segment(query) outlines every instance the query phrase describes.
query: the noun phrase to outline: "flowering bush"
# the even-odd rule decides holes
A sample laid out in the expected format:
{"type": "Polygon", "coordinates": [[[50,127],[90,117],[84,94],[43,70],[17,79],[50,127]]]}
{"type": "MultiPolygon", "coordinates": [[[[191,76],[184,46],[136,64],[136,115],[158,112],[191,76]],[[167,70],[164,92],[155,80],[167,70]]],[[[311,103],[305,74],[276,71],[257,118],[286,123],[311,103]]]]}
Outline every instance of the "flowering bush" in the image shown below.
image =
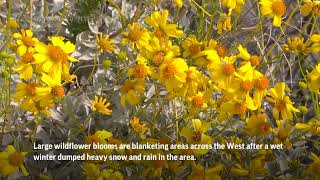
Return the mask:
{"type": "Polygon", "coordinates": [[[1,85],[0,136],[0,177],[16,179],[26,176],[43,179],[151,179],[155,178],[174,179],[268,179],[274,178],[289,179],[320,179],[320,102],[320,66],[319,62],[320,40],[319,20],[320,10],[320,0],[262,0],[256,1],[234,0],[207,1],[187,0],[166,0],[126,1],[114,0],[36,1],[5,0],[0,2],[1,27],[0,34],[1,85]],[[86,153],[92,155],[172,154],[193,155],[194,159],[172,161],[168,160],[138,161],[99,161],[35,161],[33,154],[78,154],[84,152],[75,149],[55,150],[35,150],[35,145],[58,144],[62,142],[85,144],[117,145],[134,143],[169,144],[202,148],[188,148],[141,150],[128,148],[122,149],[86,149],[86,153]],[[212,148],[213,143],[260,144],[265,148],[237,148],[220,150],[212,148]],[[264,145],[279,145],[280,150],[269,149],[264,145]]]}

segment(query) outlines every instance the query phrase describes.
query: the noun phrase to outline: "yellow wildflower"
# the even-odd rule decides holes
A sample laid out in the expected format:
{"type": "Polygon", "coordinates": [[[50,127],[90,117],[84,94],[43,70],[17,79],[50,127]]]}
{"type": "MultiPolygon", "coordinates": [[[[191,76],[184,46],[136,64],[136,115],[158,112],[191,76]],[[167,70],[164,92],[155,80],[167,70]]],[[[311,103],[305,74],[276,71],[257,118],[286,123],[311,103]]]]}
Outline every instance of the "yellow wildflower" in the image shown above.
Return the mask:
{"type": "Polygon", "coordinates": [[[320,124],[319,122],[310,120],[308,123],[296,123],[295,128],[303,131],[307,133],[309,132],[313,135],[320,135],[320,124]]]}
{"type": "Polygon", "coordinates": [[[41,79],[47,86],[41,87],[37,87],[36,90],[36,96],[37,94],[36,100],[40,102],[40,106],[43,107],[48,107],[48,105],[52,105],[53,104],[55,99],[59,99],[63,97],[65,94],[64,88],[63,87],[61,83],[61,74],[55,73],[51,76],[47,75],[48,74],[43,73],[41,79]]]}
{"type": "Polygon", "coordinates": [[[128,28],[128,32],[123,32],[122,35],[126,37],[124,38],[123,38],[121,42],[124,44],[127,42],[129,42],[132,48],[138,47],[137,48],[139,49],[148,45],[148,42],[150,38],[150,36],[147,30],[148,29],[143,28],[139,23],[135,22],[132,22],[134,23],[128,25],[127,30],[128,28]]]}
{"type": "MultiPolygon", "coordinates": [[[[85,139],[85,143],[88,144],[109,144],[109,138],[110,140],[113,136],[113,134],[112,133],[105,130],[98,130],[100,131],[96,131],[94,134],[86,136],[85,139]]],[[[104,149],[106,148],[100,149],[93,149],[92,145],[90,150],[89,148],[87,151],[90,154],[109,154],[114,150],[112,149],[104,149]]]]}
{"type": "Polygon", "coordinates": [[[151,16],[146,17],[146,19],[145,20],[148,25],[154,28],[154,30],[153,31],[155,36],[162,40],[163,39],[166,37],[182,37],[183,35],[183,31],[181,30],[177,30],[177,25],[175,24],[171,24],[167,22],[169,11],[167,10],[163,10],[162,14],[158,11],[153,12],[151,15],[151,16]]]}
{"type": "Polygon", "coordinates": [[[24,55],[20,57],[20,61],[18,62],[18,66],[15,68],[13,69],[18,72],[19,72],[19,78],[25,80],[30,80],[32,78],[33,72],[34,70],[32,65],[35,63],[34,60],[33,56],[34,52],[30,51],[28,53],[27,51],[24,55]]]}
{"type": "Polygon", "coordinates": [[[214,63],[209,64],[208,67],[209,73],[210,71],[212,81],[216,82],[220,88],[226,89],[229,87],[230,87],[231,82],[234,77],[235,72],[235,68],[233,64],[235,62],[236,58],[236,56],[229,56],[231,57],[226,57],[221,60],[214,63]]]}
{"type": "Polygon", "coordinates": [[[142,95],[144,93],[145,89],[145,82],[144,80],[134,79],[132,80],[126,80],[122,86],[121,89],[121,105],[124,107],[126,104],[127,101],[130,105],[135,105],[139,103],[140,103],[140,95],[142,95]]]}
{"type": "Polygon", "coordinates": [[[146,138],[145,134],[148,130],[148,128],[146,124],[145,123],[141,124],[140,125],[139,118],[135,117],[133,117],[129,122],[134,131],[139,135],[141,139],[145,139],[146,138]]]}
{"type": "Polygon", "coordinates": [[[309,174],[313,176],[315,180],[316,179],[320,179],[320,156],[315,155],[317,154],[311,153],[311,157],[313,161],[308,167],[307,172],[309,174]]]}
{"type": "Polygon", "coordinates": [[[177,59],[169,60],[168,60],[162,63],[159,68],[159,76],[160,82],[161,82],[165,85],[167,90],[170,91],[172,91],[177,88],[181,88],[186,81],[186,74],[185,72],[188,68],[187,64],[184,60],[180,58],[175,58],[177,59]]]}
{"type": "Polygon", "coordinates": [[[306,44],[304,42],[304,38],[300,37],[295,37],[293,38],[288,38],[287,40],[287,44],[284,45],[284,49],[287,51],[291,51],[291,52],[296,54],[303,53],[307,53],[308,49],[306,44]]]}
{"type": "Polygon", "coordinates": [[[173,45],[171,41],[168,39],[163,40],[161,41],[155,36],[153,36],[150,41],[148,45],[141,50],[141,55],[151,61],[153,65],[157,66],[161,65],[164,60],[166,59],[170,59],[174,57],[176,57],[180,55],[180,49],[177,45],[173,45]]]}
{"type": "Polygon", "coordinates": [[[64,37],[59,36],[55,36],[48,39],[52,42],[50,43],[52,44],[46,45],[42,43],[38,43],[35,47],[35,51],[38,52],[34,55],[35,61],[36,63],[41,64],[42,62],[42,70],[47,73],[51,74],[54,72],[61,74],[63,70],[64,65],[68,63],[68,60],[72,62],[76,62],[79,60],[77,60],[71,56],[69,54],[75,51],[75,45],[70,42],[71,41],[64,42],[64,37]]]}
{"type": "Polygon", "coordinates": [[[8,145],[5,149],[4,151],[0,152],[0,174],[2,174],[4,176],[8,176],[17,172],[21,169],[21,172],[26,176],[28,176],[29,175],[24,165],[25,158],[25,154],[26,156],[27,152],[17,152],[13,145],[8,145]]]}
{"type": "Polygon", "coordinates": [[[17,21],[15,19],[11,18],[9,18],[6,22],[6,27],[11,29],[15,29],[19,26],[17,21]]]}
{"type": "Polygon", "coordinates": [[[35,83],[25,83],[21,82],[23,83],[18,83],[16,86],[16,92],[14,96],[13,97],[15,101],[20,102],[20,106],[25,110],[31,112],[37,112],[38,110],[36,100],[36,88],[39,86],[35,83]]]}
{"type": "Polygon", "coordinates": [[[218,21],[217,24],[218,33],[221,34],[222,34],[223,31],[231,31],[232,26],[231,23],[231,17],[227,15],[222,16],[218,21]]]}
{"type": "Polygon", "coordinates": [[[109,115],[112,113],[112,110],[108,109],[108,108],[110,105],[110,103],[106,101],[108,100],[102,97],[98,98],[100,97],[95,96],[95,100],[92,100],[91,103],[91,108],[92,110],[102,114],[109,115]]]}
{"type": "Polygon", "coordinates": [[[269,91],[271,97],[267,97],[267,100],[272,103],[274,104],[273,113],[274,118],[277,120],[281,119],[280,118],[280,113],[282,119],[292,119],[293,117],[292,112],[299,112],[299,110],[293,107],[293,103],[288,96],[285,95],[285,90],[286,86],[284,82],[279,82],[281,83],[277,83],[273,89],[272,87],[269,91]]]}
{"type": "Polygon", "coordinates": [[[284,16],[286,12],[287,8],[287,7],[284,1],[282,0],[260,0],[259,4],[261,5],[261,15],[264,16],[268,15],[269,16],[272,18],[273,18],[273,25],[277,27],[280,27],[282,22],[282,16],[284,16]]]}
{"type": "Polygon", "coordinates": [[[223,165],[221,164],[216,164],[216,165],[212,167],[206,168],[198,164],[196,164],[193,160],[192,165],[192,171],[190,175],[188,176],[187,180],[204,180],[209,179],[220,180],[221,178],[220,173],[223,169],[223,165]]]}
{"type": "MultiPolygon", "coordinates": [[[[192,119],[191,124],[192,122],[192,129],[189,127],[183,127],[180,133],[181,135],[182,136],[186,138],[188,144],[211,144],[212,142],[212,138],[209,136],[205,134],[208,130],[210,127],[210,123],[206,122],[207,123],[202,123],[200,119],[192,119]]],[[[196,155],[202,155],[207,153],[208,151],[209,153],[209,149],[203,148],[199,148],[201,149],[197,149],[193,150],[193,154],[196,155]]]]}
{"type": "Polygon", "coordinates": [[[316,53],[319,52],[320,52],[320,34],[313,34],[310,39],[311,39],[312,43],[313,43],[310,48],[312,52],[316,53]]]}
{"type": "Polygon", "coordinates": [[[17,53],[21,56],[22,56],[27,52],[33,51],[34,48],[39,42],[37,38],[33,37],[33,32],[30,30],[21,29],[21,33],[14,33],[13,36],[14,39],[18,39],[16,40],[17,48],[17,53]]]}
{"type": "Polygon", "coordinates": [[[221,104],[219,111],[219,120],[222,121],[233,115],[237,115],[242,119],[246,118],[246,114],[249,109],[251,110],[255,110],[257,108],[251,99],[246,100],[246,101],[233,98],[232,100],[226,101],[221,104]]]}
{"type": "Polygon", "coordinates": [[[308,75],[309,80],[308,82],[308,86],[311,91],[319,94],[320,86],[320,62],[308,75]]]}
{"type": "Polygon", "coordinates": [[[100,33],[98,37],[98,35],[96,36],[97,42],[97,47],[100,51],[101,53],[104,52],[110,53],[114,52],[116,45],[115,46],[115,41],[109,38],[109,35],[102,35],[102,33],[100,33]]]}
{"type": "Polygon", "coordinates": [[[314,14],[312,15],[319,16],[320,14],[320,1],[318,0],[304,0],[304,3],[300,10],[302,15],[304,16],[308,16],[310,14],[314,14]]]}
{"type": "Polygon", "coordinates": [[[238,48],[239,53],[238,57],[242,59],[250,62],[252,67],[259,65],[260,61],[260,57],[257,55],[252,55],[252,56],[248,53],[247,49],[242,47],[242,45],[239,45],[238,48]]]}
{"type": "Polygon", "coordinates": [[[196,58],[202,55],[201,53],[202,49],[202,43],[198,41],[195,35],[191,35],[183,41],[182,46],[184,50],[183,55],[184,58],[189,57],[196,58]]]}
{"type": "Polygon", "coordinates": [[[248,132],[252,135],[266,135],[269,131],[270,133],[270,126],[267,121],[267,116],[264,114],[260,113],[258,114],[254,114],[250,116],[250,117],[246,119],[246,127],[248,132]]]}
{"type": "Polygon", "coordinates": [[[291,132],[292,126],[289,121],[283,120],[276,120],[277,127],[273,129],[273,131],[275,134],[277,138],[276,138],[274,143],[279,144],[281,143],[288,148],[291,148],[292,145],[289,139],[290,137],[289,133],[291,132]]]}
{"type": "Polygon", "coordinates": [[[229,11],[228,15],[231,15],[232,11],[235,10],[238,12],[239,12],[241,8],[244,4],[245,3],[244,0],[223,0],[222,3],[223,5],[227,7],[229,11]]]}
{"type": "Polygon", "coordinates": [[[128,69],[128,76],[133,76],[134,78],[141,79],[145,79],[149,74],[150,76],[152,72],[151,72],[150,68],[146,63],[147,60],[141,56],[138,56],[137,59],[137,64],[133,67],[128,69]]]}
{"type": "Polygon", "coordinates": [[[86,177],[86,180],[101,180],[108,179],[119,180],[123,180],[123,176],[122,176],[121,172],[110,169],[105,169],[101,170],[100,167],[100,165],[98,164],[86,162],[83,165],[83,172],[86,177]]]}

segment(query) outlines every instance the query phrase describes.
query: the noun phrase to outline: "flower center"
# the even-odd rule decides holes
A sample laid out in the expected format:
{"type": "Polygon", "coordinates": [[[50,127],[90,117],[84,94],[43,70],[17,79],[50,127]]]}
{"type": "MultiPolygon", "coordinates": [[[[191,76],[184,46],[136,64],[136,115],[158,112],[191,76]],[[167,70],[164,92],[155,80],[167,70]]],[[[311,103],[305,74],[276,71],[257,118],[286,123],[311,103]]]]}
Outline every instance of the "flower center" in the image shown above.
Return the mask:
{"type": "Polygon", "coordinates": [[[57,46],[49,45],[48,52],[49,56],[53,61],[60,62],[66,62],[68,58],[68,55],[60,48],[62,47],[57,46]]]}
{"type": "Polygon", "coordinates": [[[103,103],[98,103],[100,102],[96,103],[95,104],[94,106],[97,111],[104,111],[105,109],[105,107],[103,103]]]}
{"type": "Polygon", "coordinates": [[[283,16],[285,14],[286,10],[286,5],[282,0],[278,0],[278,1],[273,2],[272,6],[272,10],[275,15],[279,16],[283,16]]]}
{"type": "Polygon", "coordinates": [[[317,4],[312,7],[312,11],[314,15],[319,16],[320,14],[320,4],[317,4]]]}
{"type": "Polygon", "coordinates": [[[257,80],[255,86],[256,84],[256,88],[260,90],[264,90],[268,88],[269,82],[268,78],[264,76],[261,77],[257,80]]]}
{"type": "Polygon", "coordinates": [[[53,94],[58,97],[60,97],[64,96],[64,88],[61,86],[57,86],[53,88],[53,94]]]}
{"type": "Polygon", "coordinates": [[[186,82],[188,82],[192,81],[192,70],[187,70],[186,73],[186,82]]]}
{"type": "Polygon", "coordinates": [[[274,103],[276,104],[274,105],[276,109],[280,111],[285,109],[286,108],[286,104],[285,100],[278,100],[274,103]]]}
{"type": "Polygon", "coordinates": [[[100,38],[98,43],[102,50],[103,49],[105,51],[112,51],[113,49],[113,45],[111,41],[110,42],[108,38],[100,38]]]}
{"type": "Polygon", "coordinates": [[[146,68],[145,69],[145,65],[141,64],[137,64],[134,69],[134,76],[137,78],[145,78],[147,76],[148,72],[146,68]]]}
{"type": "Polygon", "coordinates": [[[259,64],[260,60],[259,56],[255,55],[254,55],[250,57],[250,61],[253,67],[254,66],[255,66],[259,64]]]}
{"type": "Polygon", "coordinates": [[[204,100],[202,96],[195,96],[192,100],[192,102],[193,106],[197,108],[201,108],[203,105],[204,104],[204,100]]]}
{"type": "Polygon", "coordinates": [[[176,70],[175,66],[173,65],[175,64],[169,63],[168,63],[165,69],[165,76],[168,78],[173,78],[175,74],[176,70]]]}
{"type": "Polygon", "coordinates": [[[28,84],[26,85],[26,89],[25,89],[28,96],[31,97],[32,97],[36,95],[36,91],[35,84],[33,83],[28,84]]]}
{"type": "Polygon", "coordinates": [[[135,25],[129,30],[128,35],[128,39],[133,42],[135,42],[139,40],[140,40],[141,37],[143,32],[142,31],[139,25],[135,25]]]}
{"type": "Polygon", "coordinates": [[[22,57],[21,59],[23,63],[27,64],[32,62],[34,60],[33,57],[33,53],[31,52],[26,52],[22,57]]]}
{"type": "Polygon", "coordinates": [[[242,90],[246,92],[250,91],[253,87],[253,85],[251,81],[247,80],[243,81],[242,81],[241,85],[240,85],[242,90]]]}
{"type": "Polygon", "coordinates": [[[269,130],[269,126],[267,122],[264,122],[260,124],[259,128],[261,132],[267,132],[269,130]]]}
{"type": "Polygon", "coordinates": [[[161,29],[156,29],[155,31],[154,29],[154,34],[157,38],[161,39],[167,36],[166,35],[163,31],[159,30],[161,29]]]}
{"type": "Polygon", "coordinates": [[[231,64],[226,64],[224,65],[223,66],[223,71],[224,75],[228,76],[232,76],[235,70],[233,65],[231,64]]]}
{"type": "Polygon", "coordinates": [[[15,152],[13,154],[9,155],[8,159],[9,159],[10,164],[14,166],[18,166],[18,167],[23,164],[24,160],[24,157],[21,153],[15,152]]]}
{"type": "Polygon", "coordinates": [[[197,142],[201,141],[201,136],[202,136],[201,132],[193,132],[192,137],[193,140],[197,142]]]}
{"type": "Polygon", "coordinates": [[[121,90],[122,93],[128,93],[130,90],[134,89],[134,85],[132,81],[130,80],[129,80],[125,82],[122,87],[121,90]]]}
{"type": "Polygon", "coordinates": [[[197,55],[200,51],[200,49],[199,44],[195,43],[192,43],[189,48],[192,55],[197,55]]]}
{"type": "Polygon", "coordinates": [[[239,115],[244,115],[246,113],[247,109],[247,108],[246,104],[242,103],[236,103],[235,107],[237,112],[238,112],[239,115]]]}
{"type": "Polygon", "coordinates": [[[23,36],[22,39],[23,44],[29,47],[31,47],[35,45],[35,41],[33,41],[31,37],[25,36],[23,36]]]}
{"type": "Polygon", "coordinates": [[[220,44],[217,44],[215,48],[217,52],[220,57],[225,57],[225,56],[227,53],[227,48],[224,46],[220,44]]]}
{"type": "Polygon", "coordinates": [[[165,56],[165,53],[161,51],[157,53],[156,54],[153,58],[153,61],[156,65],[160,65],[162,63],[165,56]]]}

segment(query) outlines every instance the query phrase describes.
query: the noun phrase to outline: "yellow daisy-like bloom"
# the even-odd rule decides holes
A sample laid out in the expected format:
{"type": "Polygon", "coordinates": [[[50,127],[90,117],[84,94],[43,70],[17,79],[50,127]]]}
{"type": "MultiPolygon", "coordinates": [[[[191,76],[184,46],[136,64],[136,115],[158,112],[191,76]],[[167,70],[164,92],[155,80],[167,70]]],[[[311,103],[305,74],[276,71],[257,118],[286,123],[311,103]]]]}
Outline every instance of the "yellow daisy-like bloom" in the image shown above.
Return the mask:
{"type": "Polygon", "coordinates": [[[146,63],[147,60],[141,56],[138,56],[137,59],[137,64],[133,67],[128,69],[128,76],[133,76],[135,78],[140,79],[144,79],[152,73],[149,66],[146,63]]]}
{"type": "Polygon", "coordinates": [[[212,81],[216,82],[220,88],[224,89],[228,89],[228,87],[230,87],[231,82],[234,77],[235,72],[235,68],[233,64],[235,62],[236,58],[236,56],[231,56],[229,57],[225,57],[223,60],[212,63],[208,65],[208,69],[211,75],[211,77],[212,81]]]}
{"type": "MultiPolygon", "coordinates": [[[[85,139],[85,143],[88,144],[108,144],[108,140],[112,138],[113,136],[113,134],[112,133],[105,130],[99,130],[101,131],[96,131],[94,134],[86,136],[85,139]]],[[[113,150],[111,149],[93,149],[91,145],[91,149],[86,150],[87,153],[92,154],[108,154],[112,153],[113,150]]]]}
{"type": "Polygon", "coordinates": [[[11,29],[15,29],[19,26],[17,21],[15,19],[11,18],[9,18],[6,22],[6,27],[11,29]]]}
{"type": "Polygon", "coordinates": [[[129,42],[130,43],[132,48],[138,47],[137,48],[139,49],[148,45],[148,44],[150,37],[149,33],[146,28],[143,28],[139,23],[135,22],[132,22],[134,23],[128,25],[127,30],[128,28],[128,32],[123,32],[122,35],[126,37],[121,40],[122,44],[124,44],[127,42],[129,42]]]}
{"type": "Polygon", "coordinates": [[[146,19],[145,20],[148,25],[154,28],[154,35],[160,39],[162,39],[166,37],[182,37],[183,35],[183,31],[181,30],[177,30],[177,25],[175,24],[171,24],[167,23],[169,12],[168,10],[163,10],[162,14],[158,11],[153,12],[151,15],[151,16],[146,17],[146,19]]]}
{"type": "Polygon", "coordinates": [[[304,42],[304,38],[300,37],[296,37],[292,38],[288,38],[287,40],[287,44],[284,45],[284,49],[287,51],[289,51],[296,54],[303,53],[307,53],[308,51],[307,45],[304,42]]]}
{"type": "Polygon", "coordinates": [[[115,49],[116,45],[115,46],[115,41],[111,39],[109,39],[109,35],[102,35],[102,33],[100,33],[98,37],[98,35],[96,36],[97,42],[97,47],[101,52],[102,54],[102,52],[113,53],[115,49]]]}
{"type": "Polygon", "coordinates": [[[208,81],[208,78],[201,73],[201,72],[196,69],[196,67],[189,67],[189,69],[185,72],[186,74],[186,81],[183,85],[183,86],[180,90],[179,94],[184,97],[190,97],[195,96],[200,88],[206,86],[208,81]]]}
{"type": "Polygon", "coordinates": [[[150,40],[149,44],[141,50],[141,55],[147,59],[150,60],[153,65],[157,66],[161,65],[164,60],[166,59],[170,59],[174,57],[176,57],[180,55],[180,49],[177,45],[173,45],[171,41],[168,39],[163,40],[161,41],[155,36],[153,36],[150,40]]]}
{"type": "Polygon", "coordinates": [[[302,15],[307,16],[310,14],[312,14],[316,16],[320,16],[320,1],[318,0],[304,0],[304,3],[300,10],[302,15]]]}
{"type": "Polygon", "coordinates": [[[273,113],[274,118],[279,121],[280,117],[280,113],[281,115],[281,119],[291,119],[293,118],[292,112],[300,112],[299,110],[293,107],[293,103],[288,96],[285,95],[285,86],[286,86],[284,82],[279,82],[281,83],[276,83],[275,87],[270,89],[269,92],[271,97],[267,97],[267,100],[272,103],[274,104],[273,113]]]}
{"type": "Polygon", "coordinates": [[[287,148],[291,148],[292,146],[292,144],[289,139],[290,137],[290,135],[289,134],[293,126],[291,125],[289,121],[283,120],[276,120],[277,127],[273,129],[273,131],[277,138],[275,139],[274,143],[278,144],[283,143],[287,148]]]}
{"type": "Polygon", "coordinates": [[[16,102],[20,102],[20,107],[26,111],[32,112],[36,112],[38,111],[36,99],[36,88],[39,86],[35,83],[25,83],[21,82],[23,83],[18,83],[16,86],[16,92],[14,96],[13,97],[16,102]]]}
{"type": "Polygon", "coordinates": [[[190,102],[192,111],[202,109],[207,107],[207,99],[208,99],[202,92],[198,92],[195,96],[188,98],[190,102]]]}
{"type": "Polygon", "coordinates": [[[126,105],[126,101],[127,102],[131,105],[135,105],[139,103],[140,103],[140,95],[142,95],[144,93],[145,89],[145,82],[144,80],[134,79],[132,80],[126,80],[122,86],[121,89],[121,100],[120,102],[123,107],[126,105]]]}
{"type": "Polygon", "coordinates": [[[232,26],[231,23],[231,17],[227,15],[223,15],[218,21],[217,24],[218,34],[222,34],[223,31],[229,31],[227,32],[231,31],[232,26]]]}
{"type": "Polygon", "coordinates": [[[148,128],[146,123],[140,124],[139,119],[140,118],[134,117],[129,121],[129,122],[134,131],[139,135],[141,139],[145,139],[146,138],[145,134],[148,130],[150,128],[148,128]]]}
{"type": "Polygon", "coordinates": [[[277,27],[280,27],[282,22],[282,16],[284,16],[286,12],[287,7],[284,1],[282,0],[260,0],[261,8],[261,15],[264,16],[268,15],[269,16],[272,18],[273,18],[273,25],[277,27]]]}
{"type": "Polygon", "coordinates": [[[192,165],[192,171],[190,175],[188,176],[187,180],[204,180],[208,179],[221,180],[220,172],[223,170],[223,165],[221,164],[216,164],[215,166],[208,168],[206,168],[198,164],[196,164],[193,160],[192,165]]]}
{"type": "Polygon", "coordinates": [[[8,145],[5,149],[4,151],[0,152],[0,174],[2,174],[4,176],[8,176],[17,172],[21,169],[21,172],[26,176],[28,176],[29,175],[24,165],[25,158],[25,154],[26,156],[27,152],[17,152],[13,145],[8,145]]]}
{"type": "Polygon", "coordinates": [[[23,56],[26,52],[33,51],[34,48],[39,42],[37,38],[33,37],[33,32],[31,30],[27,30],[21,29],[21,33],[14,33],[13,36],[14,39],[18,39],[16,40],[17,48],[17,53],[21,56],[23,56]]]}
{"type": "Polygon", "coordinates": [[[317,154],[311,153],[311,157],[313,161],[308,167],[307,172],[309,174],[313,176],[315,180],[320,179],[320,156],[315,155],[317,154]]]}
{"type": "Polygon", "coordinates": [[[252,115],[248,118],[246,120],[247,125],[246,126],[248,132],[252,135],[265,135],[269,132],[271,131],[270,126],[267,122],[267,116],[264,114],[260,113],[258,114],[254,114],[252,115]]]}
{"type": "Polygon", "coordinates": [[[18,62],[18,66],[13,69],[19,73],[19,78],[25,80],[30,80],[32,78],[33,72],[34,70],[32,65],[35,64],[33,56],[34,52],[31,51],[27,52],[22,56],[20,57],[20,61],[18,62]]]}
{"type": "MultiPolygon", "coordinates": [[[[210,127],[210,122],[202,123],[200,119],[192,119],[191,124],[192,122],[192,128],[188,127],[183,127],[180,133],[181,135],[182,136],[186,138],[188,144],[211,144],[212,142],[212,138],[209,136],[205,134],[208,130],[210,127]]],[[[197,150],[193,150],[193,154],[196,155],[202,155],[207,153],[208,151],[209,153],[209,149],[195,149],[197,150]]]]}
{"type": "Polygon", "coordinates": [[[311,91],[319,94],[320,86],[320,62],[308,75],[309,80],[308,82],[308,86],[311,91]]]}
{"type": "Polygon", "coordinates": [[[43,107],[53,106],[53,103],[55,99],[59,99],[62,98],[65,94],[64,88],[63,87],[61,83],[61,74],[55,73],[51,76],[47,75],[48,74],[43,73],[41,79],[47,86],[43,87],[37,87],[36,90],[36,96],[37,94],[36,100],[40,102],[40,106],[43,107]]]}
{"type": "Polygon", "coordinates": [[[260,107],[262,103],[263,98],[266,96],[267,90],[269,86],[269,79],[265,76],[261,74],[261,76],[260,74],[256,80],[255,79],[255,84],[254,84],[255,86],[254,95],[253,95],[255,103],[256,103],[257,107],[260,107]]]}
{"type": "Polygon", "coordinates": [[[195,35],[191,35],[183,41],[182,46],[184,50],[183,55],[184,58],[189,57],[196,58],[202,55],[201,53],[202,49],[202,43],[198,41],[195,35]]]}
{"type": "Polygon", "coordinates": [[[260,63],[260,57],[257,55],[252,55],[252,56],[248,53],[247,49],[242,47],[242,45],[240,45],[238,46],[238,50],[239,52],[238,57],[246,61],[249,61],[253,67],[259,65],[260,63]]]}
{"type": "Polygon", "coordinates": [[[159,78],[160,80],[165,86],[168,91],[173,91],[174,89],[181,88],[186,81],[186,74],[185,72],[188,68],[187,64],[184,60],[180,58],[175,58],[177,59],[169,60],[168,60],[162,63],[159,68],[159,78]]]}
{"type": "Polygon", "coordinates": [[[316,53],[320,52],[320,34],[313,34],[310,39],[311,39],[312,43],[313,43],[310,48],[312,52],[316,53]]]}
{"type": "Polygon", "coordinates": [[[91,101],[91,108],[92,110],[102,114],[109,115],[112,113],[112,110],[108,109],[108,108],[110,105],[110,103],[106,101],[108,100],[102,97],[98,98],[100,97],[95,96],[95,99],[91,101]]]}
{"type": "Polygon", "coordinates": [[[316,119],[312,119],[307,122],[309,123],[296,123],[295,128],[303,131],[306,133],[311,132],[311,134],[316,136],[319,135],[320,135],[320,121],[319,123],[316,119]]]}
{"type": "Polygon", "coordinates": [[[239,100],[235,98],[232,98],[234,99],[224,101],[220,106],[219,111],[219,120],[222,121],[226,120],[229,117],[234,115],[238,115],[241,119],[245,119],[247,111],[250,110],[256,110],[257,108],[251,98],[248,98],[243,100],[239,100]]]}
{"type": "Polygon", "coordinates": [[[35,51],[37,52],[34,56],[35,62],[39,64],[43,63],[42,64],[42,70],[47,73],[51,74],[54,72],[61,74],[65,65],[68,64],[68,60],[72,62],[76,62],[79,60],[77,60],[71,56],[69,54],[75,51],[75,45],[70,42],[71,41],[64,42],[64,37],[58,36],[53,36],[55,37],[50,37],[51,44],[47,45],[46,45],[42,43],[38,43],[35,47],[35,51]]]}

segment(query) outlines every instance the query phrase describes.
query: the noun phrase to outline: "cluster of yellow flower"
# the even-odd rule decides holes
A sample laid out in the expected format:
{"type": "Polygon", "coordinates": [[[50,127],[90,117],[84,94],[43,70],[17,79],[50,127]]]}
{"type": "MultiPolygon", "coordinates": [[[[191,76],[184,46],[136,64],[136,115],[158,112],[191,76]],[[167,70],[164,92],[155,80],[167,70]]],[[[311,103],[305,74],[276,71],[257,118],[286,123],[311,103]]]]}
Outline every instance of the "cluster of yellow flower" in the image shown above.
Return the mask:
{"type": "Polygon", "coordinates": [[[14,71],[18,72],[20,79],[24,81],[19,83],[16,86],[16,92],[14,96],[14,100],[20,103],[21,107],[25,110],[37,114],[40,112],[47,114],[49,113],[49,109],[54,107],[55,100],[62,98],[66,94],[63,85],[68,82],[72,82],[76,75],[70,75],[69,71],[70,69],[70,62],[77,62],[77,60],[69,55],[75,51],[75,46],[70,42],[64,42],[64,38],[60,36],[49,37],[50,42],[48,45],[41,42],[34,36],[32,31],[30,30],[21,29],[21,33],[15,33],[11,36],[17,41],[12,46],[16,51],[19,60],[16,67],[14,67],[14,71]]]}

